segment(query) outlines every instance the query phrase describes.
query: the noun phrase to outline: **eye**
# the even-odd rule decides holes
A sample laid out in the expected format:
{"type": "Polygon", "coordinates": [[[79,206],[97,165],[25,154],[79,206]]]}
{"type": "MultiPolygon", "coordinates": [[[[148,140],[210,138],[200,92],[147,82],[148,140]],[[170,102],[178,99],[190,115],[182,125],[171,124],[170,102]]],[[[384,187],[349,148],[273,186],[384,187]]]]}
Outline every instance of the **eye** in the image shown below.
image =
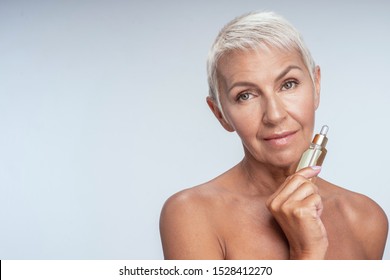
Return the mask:
{"type": "Polygon", "coordinates": [[[237,97],[237,101],[245,101],[250,99],[251,98],[251,94],[247,92],[246,92],[239,94],[237,97]]]}
{"type": "Polygon", "coordinates": [[[282,90],[289,90],[295,88],[298,84],[298,82],[294,80],[288,80],[290,81],[286,81],[282,86],[282,90]]]}

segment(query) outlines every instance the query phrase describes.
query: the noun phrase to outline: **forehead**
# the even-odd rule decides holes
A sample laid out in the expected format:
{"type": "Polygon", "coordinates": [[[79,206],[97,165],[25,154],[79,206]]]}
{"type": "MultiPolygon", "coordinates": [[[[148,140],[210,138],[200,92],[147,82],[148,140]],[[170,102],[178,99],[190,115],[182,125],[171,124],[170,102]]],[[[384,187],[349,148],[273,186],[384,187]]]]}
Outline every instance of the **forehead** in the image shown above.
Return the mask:
{"type": "Polygon", "coordinates": [[[299,51],[295,50],[286,50],[278,48],[266,48],[262,49],[238,50],[233,50],[226,53],[218,60],[217,71],[218,79],[222,78],[227,79],[241,73],[243,74],[253,72],[264,75],[268,74],[269,75],[276,74],[285,68],[294,65],[299,67],[308,72],[307,68],[299,51]]]}

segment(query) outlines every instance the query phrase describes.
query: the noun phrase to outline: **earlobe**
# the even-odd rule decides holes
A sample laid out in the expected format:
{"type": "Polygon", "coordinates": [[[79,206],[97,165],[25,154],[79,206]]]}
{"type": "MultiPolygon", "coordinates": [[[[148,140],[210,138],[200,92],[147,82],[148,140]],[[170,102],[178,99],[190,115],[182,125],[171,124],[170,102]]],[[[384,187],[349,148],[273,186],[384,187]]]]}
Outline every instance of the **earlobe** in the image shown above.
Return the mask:
{"type": "Polygon", "coordinates": [[[315,67],[314,76],[315,96],[314,95],[315,109],[316,109],[319,107],[320,99],[321,79],[321,71],[319,66],[317,66],[315,67]]]}
{"type": "Polygon", "coordinates": [[[213,98],[212,98],[208,96],[206,99],[206,101],[209,107],[215,116],[221,124],[226,130],[230,132],[234,132],[235,131],[233,127],[226,121],[219,107],[213,98]]]}

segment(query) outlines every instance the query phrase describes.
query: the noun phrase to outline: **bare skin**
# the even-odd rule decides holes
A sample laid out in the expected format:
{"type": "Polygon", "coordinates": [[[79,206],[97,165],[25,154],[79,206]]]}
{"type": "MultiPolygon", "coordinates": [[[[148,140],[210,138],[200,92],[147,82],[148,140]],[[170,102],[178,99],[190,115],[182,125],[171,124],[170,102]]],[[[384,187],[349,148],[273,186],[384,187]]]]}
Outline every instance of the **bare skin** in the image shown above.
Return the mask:
{"type": "Polygon", "coordinates": [[[382,259],[388,229],[387,217],[381,208],[369,198],[334,185],[318,177],[320,168],[308,168],[295,172],[300,156],[307,148],[312,137],[315,111],[319,104],[320,80],[320,69],[316,68],[312,79],[298,52],[289,52],[271,48],[267,50],[231,52],[220,60],[218,70],[221,109],[213,99],[207,98],[208,105],[223,127],[228,131],[237,133],[242,141],[245,154],[243,161],[215,179],[202,185],[182,191],[168,199],[161,212],[160,229],[165,259],[382,259]]]}
{"type": "Polygon", "coordinates": [[[289,245],[290,241],[268,209],[266,203],[270,196],[266,193],[243,192],[239,187],[246,183],[241,168],[241,163],[223,175],[203,185],[182,191],[169,199],[162,212],[161,229],[165,259],[351,259],[382,259],[387,232],[387,219],[381,208],[374,202],[365,196],[342,189],[319,178],[316,181],[322,201],[323,209],[321,220],[327,233],[328,246],[325,251],[321,250],[319,255],[317,251],[292,252],[289,245]]]}

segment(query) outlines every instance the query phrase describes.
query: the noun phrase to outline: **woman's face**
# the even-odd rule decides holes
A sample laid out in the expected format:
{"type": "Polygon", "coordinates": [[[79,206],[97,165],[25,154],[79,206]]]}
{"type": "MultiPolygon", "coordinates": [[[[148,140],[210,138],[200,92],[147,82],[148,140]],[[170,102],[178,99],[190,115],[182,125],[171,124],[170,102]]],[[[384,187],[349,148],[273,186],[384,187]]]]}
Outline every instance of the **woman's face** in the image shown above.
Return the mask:
{"type": "Polygon", "coordinates": [[[307,149],[313,133],[315,111],[319,103],[320,77],[320,69],[316,68],[314,85],[307,68],[298,52],[289,52],[280,50],[276,48],[271,48],[267,50],[234,51],[222,57],[219,62],[217,72],[219,83],[220,100],[225,119],[216,110],[218,110],[214,105],[214,112],[226,129],[237,132],[243,143],[246,155],[252,157],[259,162],[278,167],[290,168],[299,161],[303,151],[307,149]]]}

